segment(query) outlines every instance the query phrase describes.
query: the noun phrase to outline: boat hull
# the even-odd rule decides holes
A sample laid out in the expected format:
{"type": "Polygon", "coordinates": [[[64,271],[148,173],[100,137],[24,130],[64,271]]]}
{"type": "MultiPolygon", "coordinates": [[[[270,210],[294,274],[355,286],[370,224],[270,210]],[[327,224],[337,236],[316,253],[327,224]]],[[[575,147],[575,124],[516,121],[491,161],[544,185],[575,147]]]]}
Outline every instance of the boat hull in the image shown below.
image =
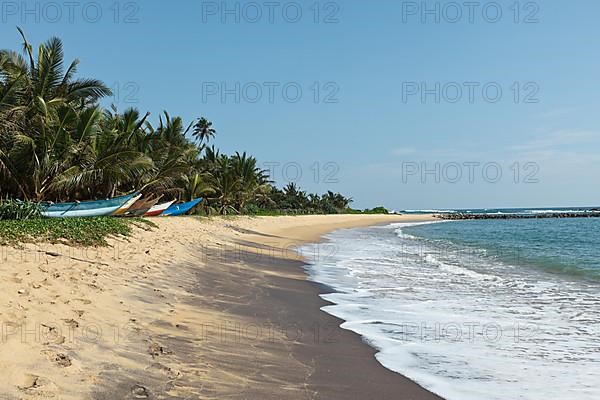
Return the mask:
{"type": "Polygon", "coordinates": [[[125,214],[137,201],[141,199],[142,195],[143,194],[139,194],[139,195],[133,197],[129,200],[126,202],[112,214],[112,215],[116,216],[125,214]]]}
{"type": "Polygon", "coordinates": [[[172,202],[164,203],[160,204],[152,207],[148,212],[144,214],[144,216],[149,217],[158,216],[165,212],[174,202],[175,201],[170,201],[172,202]]]}
{"type": "Polygon", "coordinates": [[[145,199],[143,200],[139,200],[123,214],[120,216],[127,217],[139,217],[143,216],[154,206],[158,203],[158,199],[149,200],[145,199]]]}
{"type": "Polygon", "coordinates": [[[41,212],[42,216],[49,218],[73,218],[92,217],[107,216],[111,215],[134,197],[138,195],[137,192],[129,195],[114,198],[106,200],[55,204],[44,205],[41,212]]]}
{"type": "Polygon", "coordinates": [[[197,205],[202,199],[200,198],[186,203],[178,204],[170,206],[161,216],[177,216],[184,215],[197,205]]]}

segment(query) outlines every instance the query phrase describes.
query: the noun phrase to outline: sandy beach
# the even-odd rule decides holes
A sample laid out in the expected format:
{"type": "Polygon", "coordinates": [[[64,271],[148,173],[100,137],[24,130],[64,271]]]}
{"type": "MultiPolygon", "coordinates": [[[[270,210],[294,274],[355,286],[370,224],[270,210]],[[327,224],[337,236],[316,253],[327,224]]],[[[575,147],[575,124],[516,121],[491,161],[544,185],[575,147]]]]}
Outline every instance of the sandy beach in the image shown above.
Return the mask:
{"type": "Polygon", "coordinates": [[[386,223],[430,220],[432,216],[335,215],[298,217],[158,218],[153,220],[159,227],[147,230],[137,229],[133,237],[111,239],[108,248],[76,248],[58,244],[24,245],[20,248],[0,247],[0,318],[2,322],[0,362],[0,396],[9,399],[140,399],[439,399],[404,377],[382,367],[373,357],[374,351],[355,334],[339,328],[340,321],[319,310],[327,303],[318,297],[327,289],[306,280],[302,257],[326,257],[331,250],[325,242],[319,248],[319,254],[297,254],[299,244],[319,241],[322,235],[333,230],[386,223]]]}

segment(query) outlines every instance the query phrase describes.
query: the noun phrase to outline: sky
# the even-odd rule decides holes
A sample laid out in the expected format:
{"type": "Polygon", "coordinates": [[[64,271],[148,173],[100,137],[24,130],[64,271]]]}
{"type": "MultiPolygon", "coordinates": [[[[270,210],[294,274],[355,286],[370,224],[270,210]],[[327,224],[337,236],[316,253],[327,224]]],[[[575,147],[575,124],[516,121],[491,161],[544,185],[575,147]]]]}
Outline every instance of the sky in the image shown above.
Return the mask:
{"type": "Polygon", "coordinates": [[[521,2],[383,1],[187,1],[110,1],[0,2],[0,47],[18,49],[22,43],[15,27],[21,26],[32,44],[57,36],[63,40],[67,60],[80,58],[79,76],[99,78],[112,87],[116,94],[105,102],[124,110],[129,107],[151,112],[154,122],[164,110],[188,121],[203,115],[213,122],[218,134],[214,144],[224,152],[246,151],[255,156],[280,187],[293,181],[309,192],[339,191],[352,197],[358,209],[382,205],[395,210],[456,208],[600,206],[600,77],[600,53],[595,49],[600,33],[600,2],[593,0],[521,2]]]}

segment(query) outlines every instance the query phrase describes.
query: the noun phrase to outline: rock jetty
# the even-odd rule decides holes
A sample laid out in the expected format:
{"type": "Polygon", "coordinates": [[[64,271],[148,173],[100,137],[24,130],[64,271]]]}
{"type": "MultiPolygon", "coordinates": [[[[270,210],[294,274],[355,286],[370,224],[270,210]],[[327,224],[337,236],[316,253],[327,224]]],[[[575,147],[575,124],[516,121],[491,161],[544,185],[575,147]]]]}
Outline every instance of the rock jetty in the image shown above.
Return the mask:
{"type": "Polygon", "coordinates": [[[500,220],[509,219],[534,219],[557,218],[600,218],[600,211],[591,211],[589,212],[570,212],[550,213],[528,214],[512,214],[508,213],[498,214],[487,214],[481,213],[477,214],[473,213],[449,213],[435,214],[434,218],[445,220],[473,220],[496,219],[500,220]]]}

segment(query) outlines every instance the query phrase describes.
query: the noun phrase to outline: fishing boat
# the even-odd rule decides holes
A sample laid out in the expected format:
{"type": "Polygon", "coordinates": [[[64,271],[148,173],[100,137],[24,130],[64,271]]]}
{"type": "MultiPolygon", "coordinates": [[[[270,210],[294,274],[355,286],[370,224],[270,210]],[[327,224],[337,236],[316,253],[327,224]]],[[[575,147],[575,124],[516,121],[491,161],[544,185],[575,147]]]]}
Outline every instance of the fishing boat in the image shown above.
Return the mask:
{"type": "Polygon", "coordinates": [[[51,203],[43,204],[41,212],[42,216],[50,218],[65,218],[106,216],[111,215],[123,206],[133,198],[137,196],[137,192],[125,196],[117,197],[105,200],[53,204],[51,203]]]}
{"type": "Polygon", "coordinates": [[[203,198],[199,198],[186,203],[176,204],[170,206],[165,212],[160,215],[164,216],[179,216],[185,214],[198,204],[203,198]]]}
{"type": "Polygon", "coordinates": [[[158,216],[160,215],[168,209],[175,201],[174,200],[169,202],[156,205],[150,208],[149,211],[143,215],[147,217],[158,216]]]}
{"type": "Polygon", "coordinates": [[[137,201],[141,199],[142,195],[143,194],[138,194],[137,196],[133,197],[124,204],[111,215],[116,216],[122,215],[128,211],[137,201]]]}
{"type": "Polygon", "coordinates": [[[120,216],[127,217],[140,217],[147,213],[151,208],[157,204],[160,198],[156,198],[154,199],[140,199],[133,205],[123,214],[120,216]]]}

